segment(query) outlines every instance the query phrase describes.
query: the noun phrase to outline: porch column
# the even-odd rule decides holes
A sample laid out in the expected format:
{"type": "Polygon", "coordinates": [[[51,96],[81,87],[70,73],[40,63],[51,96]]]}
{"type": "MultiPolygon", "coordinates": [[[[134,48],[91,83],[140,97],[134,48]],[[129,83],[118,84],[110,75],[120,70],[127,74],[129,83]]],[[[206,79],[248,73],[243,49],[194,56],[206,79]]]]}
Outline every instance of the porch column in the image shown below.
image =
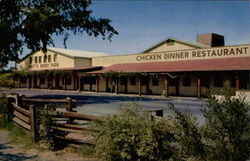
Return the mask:
{"type": "Polygon", "coordinates": [[[125,92],[127,95],[128,87],[128,78],[124,78],[126,79],[125,86],[125,92]]]}
{"type": "Polygon", "coordinates": [[[78,91],[81,92],[81,76],[78,77],[78,82],[79,86],[78,87],[78,91]]]}
{"type": "Polygon", "coordinates": [[[38,78],[39,76],[39,87],[41,90],[41,75],[39,74],[38,78]]]}
{"type": "Polygon", "coordinates": [[[150,94],[149,90],[150,91],[149,83],[150,85],[150,79],[148,75],[146,77],[146,94],[150,94]]]}
{"type": "Polygon", "coordinates": [[[110,92],[109,89],[109,77],[106,77],[106,92],[110,92]]]}
{"type": "Polygon", "coordinates": [[[18,80],[18,88],[21,88],[21,77],[19,75],[18,80]]]}
{"type": "Polygon", "coordinates": [[[178,97],[179,93],[179,78],[180,80],[179,75],[176,80],[176,94],[178,97]]]}
{"type": "Polygon", "coordinates": [[[138,95],[141,96],[141,77],[139,75],[138,80],[138,95]]]}
{"type": "Polygon", "coordinates": [[[119,92],[119,77],[114,80],[116,81],[115,84],[116,85],[115,90],[116,94],[120,93],[119,92]]]}
{"type": "Polygon", "coordinates": [[[200,98],[201,96],[201,90],[200,81],[200,77],[198,77],[197,80],[197,97],[200,98]]]}
{"type": "Polygon", "coordinates": [[[64,85],[64,89],[66,92],[66,76],[64,74],[63,79],[64,85]]]}
{"type": "Polygon", "coordinates": [[[99,91],[99,76],[97,76],[96,79],[96,93],[100,92],[99,91]]]}
{"type": "Polygon", "coordinates": [[[49,86],[49,78],[47,74],[45,74],[46,82],[47,82],[46,85],[47,83],[46,87],[48,90],[49,86]]]}
{"type": "Polygon", "coordinates": [[[239,90],[240,88],[240,80],[238,76],[236,78],[236,90],[239,90]]]}
{"type": "MultiPolygon", "coordinates": [[[[71,75],[71,82],[73,82],[71,84],[73,83],[73,90],[75,90],[75,74],[73,74],[71,75]]],[[[72,85],[71,86],[72,86],[72,85]]]]}
{"type": "Polygon", "coordinates": [[[28,76],[27,79],[27,88],[30,89],[30,76],[28,76]]]}
{"type": "Polygon", "coordinates": [[[165,93],[165,97],[168,97],[169,95],[169,81],[166,75],[164,78],[164,83],[165,93]]]}

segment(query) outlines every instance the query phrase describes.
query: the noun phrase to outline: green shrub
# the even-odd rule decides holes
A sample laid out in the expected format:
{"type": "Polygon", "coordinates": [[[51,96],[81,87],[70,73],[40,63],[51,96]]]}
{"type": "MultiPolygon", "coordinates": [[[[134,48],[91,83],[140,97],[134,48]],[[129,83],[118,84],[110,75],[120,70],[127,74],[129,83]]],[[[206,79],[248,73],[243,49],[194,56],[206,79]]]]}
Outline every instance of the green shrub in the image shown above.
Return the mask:
{"type": "Polygon", "coordinates": [[[8,100],[5,94],[0,91],[0,128],[6,128],[7,124],[8,126],[9,120],[9,116],[7,116],[11,113],[9,113],[10,109],[9,110],[10,106],[9,105],[8,100]]]}
{"type": "Polygon", "coordinates": [[[214,92],[210,92],[208,96],[209,100],[208,109],[203,110],[204,115],[205,119],[204,132],[204,138],[207,142],[206,147],[208,160],[229,161],[244,161],[250,158],[250,117],[248,112],[250,111],[250,106],[245,101],[244,97],[236,98],[232,98],[232,91],[227,83],[225,88],[221,92],[223,95],[222,99],[217,99],[213,93],[214,92]]]}
{"type": "Polygon", "coordinates": [[[44,109],[43,107],[37,108],[37,118],[38,118],[36,123],[38,128],[38,132],[39,136],[38,137],[40,148],[44,149],[48,149],[53,150],[59,148],[59,145],[62,149],[62,143],[59,144],[57,137],[58,136],[64,136],[66,133],[59,131],[57,129],[51,115],[55,108],[55,105],[51,104],[48,104],[44,109]]]}
{"type": "Polygon", "coordinates": [[[171,132],[172,126],[166,120],[162,119],[152,119],[148,113],[141,111],[140,107],[136,104],[129,104],[128,107],[122,109],[121,113],[117,115],[107,117],[105,121],[101,123],[98,123],[96,127],[99,131],[96,137],[97,139],[96,152],[96,156],[106,161],[115,161],[119,160],[128,161],[156,161],[167,160],[173,155],[174,147],[171,143],[174,139],[172,131],[171,132]]]}
{"type": "Polygon", "coordinates": [[[15,83],[12,76],[14,75],[11,73],[6,73],[4,74],[0,74],[0,89],[2,87],[9,88],[13,88],[15,84],[15,83]]]}

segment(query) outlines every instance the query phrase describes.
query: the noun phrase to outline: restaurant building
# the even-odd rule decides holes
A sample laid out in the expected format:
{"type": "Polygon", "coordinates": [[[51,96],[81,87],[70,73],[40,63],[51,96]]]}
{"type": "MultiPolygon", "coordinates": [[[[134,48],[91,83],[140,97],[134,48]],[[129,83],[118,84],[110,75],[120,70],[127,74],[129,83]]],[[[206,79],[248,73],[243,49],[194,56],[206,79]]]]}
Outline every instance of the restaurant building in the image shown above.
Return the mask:
{"type": "Polygon", "coordinates": [[[225,86],[225,82],[229,82],[230,86],[236,90],[250,90],[250,44],[226,46],[224,44],[224,36],[212,33],[210,34],[203,34],[197,35],[197,42],[189,42],[173,38],[169,38],[153,46],[138,54],[110,55],[103,53],[53,48],[48,48],[47,52],[39,51],[29,54],[20,61],[18,71],[27,73],[19,76],[17,86],[21,88],[58,89],[65,90],[71,90],[86,91],[101,92],[126,93],[142,95],[146,94],[153,95],[178,96],[190,96],[201,97],[206,89],[213,89],[218,90],[225,86]]]}

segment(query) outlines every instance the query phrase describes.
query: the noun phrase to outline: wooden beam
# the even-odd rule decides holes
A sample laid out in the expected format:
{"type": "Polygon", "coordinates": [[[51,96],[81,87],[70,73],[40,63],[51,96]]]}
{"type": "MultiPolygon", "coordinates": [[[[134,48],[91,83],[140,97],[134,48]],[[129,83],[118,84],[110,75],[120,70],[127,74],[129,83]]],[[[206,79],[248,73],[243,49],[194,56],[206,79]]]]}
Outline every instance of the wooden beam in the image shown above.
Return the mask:
{"type": "Polygon", "coordinates": [[[119,94],[119,78],[116,78],[115,81],[116,81],[115,86],[116,84],[115,90],[116,94],[119,94]]]}
{"type": "Polygon", "coordinates": [[[239,90],[240,88],[240,80],[237,76],[236,81],[236,90],[239,90]]]}
{"type": "Polygon", "coordinates": [[[31,112],[27,110],[22,108],[23,107],[18,106],[14,103],[12,103],[12,104],[14,108],[15,109],[20,112],[28,116],[32,115],[29,113],[31,112]]]}
{"type": "Polygon", "coordinates": [[[197,97],[200,98],[201,96],[201,89],[200,78],[198,76],[197,81],[197,97]]]}
{"type": "Polygon", "coordinates": [[[19,125],[26,129],[30,131],[31,130],[31,126],[20,119],[16,117],[15,116],[12,120],[19,125]]]}
{"type": "Polygon", "coordinates": [[[25,122],[28,123],[30,123],[30,117],[28,117],[24,115],[16,110],[14,110],[13,115],[25,122]]]}
{"type": "Polygon", "coordinates": [[[66,124],[57,124],[58,127],[67,128],[73,129],[76,130],[87,130],[87,131],[91,129],[85,126],[81,125],[66,124]]]}
{"type": "Polygon", "coordinates": [[[167,97],[169,96],[169,81],[166,75],[164,78],[164,80],[165,94],[164,96],[167,97]]]}
{"type": "Polygon", "coordinates": [[[141,77],[139,75],[138,80],[138,95],[141,96],[141,77]]]}
{"type": "Polygon", "coordinates": [[[96,93],[100,92],[99,91],[99,77],[97,75],[96,80],[96,93]]]}
{"type": "Polygon", "coordinates": [[[34,105],[31,105],[29,106],[30,110],[30,115],[31,113],[30,120],[30,128],[31,134],[33,141],[36,141],[37,136],[36,125],[36,119],[37,121],[36,114],[36,109],[34,105]]]}
{"type": "Polygon", "coordinates": [[[82,87],[81,82],[81,76],[79,76],[78,79],[78,91],[81,92],[81,85],[82,87]]]}
{"type": "Polygon", "coordinates": [[[89,121],[96,120],[102,120],[102,118],[97,116],[88,115],[84,114],[80,114],[73,112],[63,112],[60,114],[64,117],[71,117],[76,119],[87,120],[91,120],[89,121]]]}

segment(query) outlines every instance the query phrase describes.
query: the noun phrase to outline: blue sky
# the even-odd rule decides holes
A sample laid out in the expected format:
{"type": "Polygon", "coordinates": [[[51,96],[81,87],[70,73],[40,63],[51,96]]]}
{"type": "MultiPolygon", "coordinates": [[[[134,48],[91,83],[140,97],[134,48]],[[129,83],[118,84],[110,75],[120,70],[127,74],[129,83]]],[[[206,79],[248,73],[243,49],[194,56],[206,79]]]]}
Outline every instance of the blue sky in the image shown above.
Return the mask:
{"type": "MultiPolygon", "coordinates": [[[[71,33],[67,43],[67,48],[71,49],[103,52],[114,55],[138,53],[169,37],[174,37],[178,39],[190,41],[196,41],[196,35],[198,34],[214,32],[225,36],[225,41],[226,45],[246,44],[250,44],[250,2],[246,1],[240,1],[236,2],[230,1],[188,1],[184,2],[164,1],[159,0],[153,1],[147,0],[143,1],[121,0],[93,0],[90,9],[94,9],[92,15],[96,17],[108,18],[112,20],[112,26],[120,33],[112,38],[112,41],[104,40],[100,37],[90,37],[86,34],[79,35],[75,36],[71,33]]],[[[54,36],[55,47],[63,48],[63,36],[54,36]]],[[[26,56],[25,52],[21,57],[26,56]]]]}

